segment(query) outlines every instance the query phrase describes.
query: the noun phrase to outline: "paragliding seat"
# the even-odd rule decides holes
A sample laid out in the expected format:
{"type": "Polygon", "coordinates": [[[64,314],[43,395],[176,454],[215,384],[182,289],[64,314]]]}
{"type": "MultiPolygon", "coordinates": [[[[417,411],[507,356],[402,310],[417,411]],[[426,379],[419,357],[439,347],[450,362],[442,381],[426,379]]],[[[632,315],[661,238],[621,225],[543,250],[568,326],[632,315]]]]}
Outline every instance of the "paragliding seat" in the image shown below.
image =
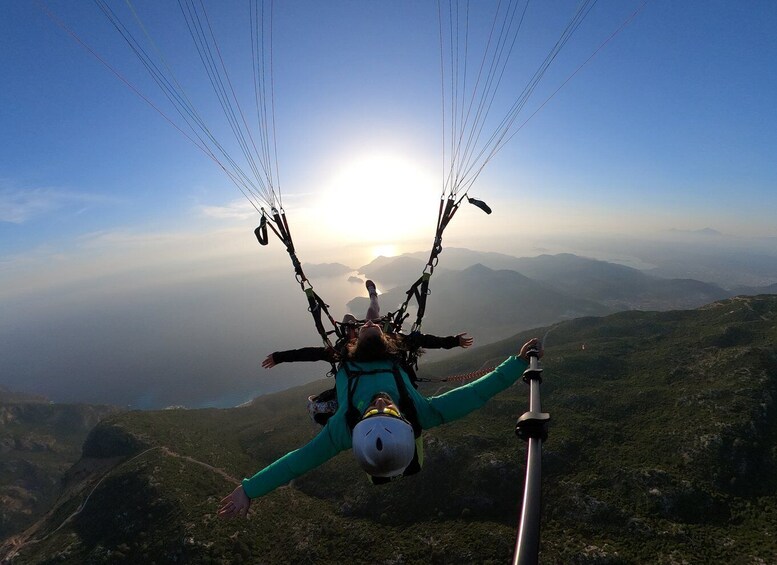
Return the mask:
{"type": "Polygon", "coordinates": [[[332,415],[337,411],[338,405],[336,389],[332,388],[324,391],[316,395],[312,395],[308,397],[307,409],[312,419],[321,426],[324,426],[332,415]]]}

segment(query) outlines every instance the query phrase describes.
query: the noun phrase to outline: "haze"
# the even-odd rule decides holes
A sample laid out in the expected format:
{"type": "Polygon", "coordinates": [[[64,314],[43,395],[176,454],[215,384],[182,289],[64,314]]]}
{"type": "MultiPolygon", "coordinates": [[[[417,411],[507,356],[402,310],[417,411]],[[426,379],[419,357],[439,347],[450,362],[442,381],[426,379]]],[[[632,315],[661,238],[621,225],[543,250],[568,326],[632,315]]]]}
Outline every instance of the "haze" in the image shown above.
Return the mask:
{"type": "MultiPolygon", "coordinates": [[[[158,103],[155,84],[93,4],[53,0],[47,3],[6,2],[0,24],[5,47],[0,51],[0,343],[0,385],[62,401],[108,402],[136,407],[234,405],[259,394],[319,377],[327,367],[299,366],[261,371],[260,362],[271,350],[319,343],[284,250],[275,239],[261,249],[251,234],[260,217],[217,167],[160,115],[177,116],[168,106],[150,107],[132,88],[158,103]],[[124,78],[120,80],[71,36],[80,38],[124,78]]],[[[487,201],[494,211],[489,217],[465,202],[445,235],[444,245],[523,256],[568,252],[617,262],[667,277],[688,277],[729,287],[775,284],[777,98],[777,12],[770,3],[628,2],[599,2],[531,97],[509,141],[483,170],[469,194],[487,201]]],[[[273,75],[278,161],[284,202],[300,259],[305,263],[339,262],[356,268],[379,256],[430,249],[442,182],[440,46],[436,2],[303,2],[277,4],[274,16],[273,75]]],[[[141,1],[134,5],[207,118],[221,115],[174,4],[141,1]]],[[[518,61],[501,79],[508,95],[495,97],[494,105],[508,108],[578,2],[532,3],[517,49],[518,61]]],[[[241,61],[250,48],[243,32],[243,3],[208,3],[238,95],[250,95],[251,73],[241,61]]],[[[310,278],[340,316],[347,300],[364,292],[346,278],[310,278]]],[[[488,38],[489,19],[473,9],[472,40],[488,38]]],[[[213,128],[217,136],[229,128],[221,122],[213,128]]]]}

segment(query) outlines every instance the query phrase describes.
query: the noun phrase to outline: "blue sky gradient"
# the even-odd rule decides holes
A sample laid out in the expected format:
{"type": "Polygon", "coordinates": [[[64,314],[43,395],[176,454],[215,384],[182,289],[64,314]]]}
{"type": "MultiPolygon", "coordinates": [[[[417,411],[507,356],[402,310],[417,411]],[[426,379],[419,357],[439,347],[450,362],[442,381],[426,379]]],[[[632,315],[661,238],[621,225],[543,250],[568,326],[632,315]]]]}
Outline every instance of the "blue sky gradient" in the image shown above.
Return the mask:
{"type": "MultiPolygon", "coordinates": [[[[528,197],[545,212],[546,229],[698,229],[708,225],[738,235],[769,235],[777,230],[770,210],[777,209],[777,172],[773,162],[777,147],[777,38],[777,7],[771,2],[673,2],[654,0],[553,98],[490,164],[471,193],[517,205],[528,197]],[[555,211],[573,205],[590,216],[590,222],[555,211]]],[[[42,245],[65,246],[88,233],[117,230],[144,232],[214,228],[200,206],[224,207],[241,197],[219,169],[64,32],[34,3],[9,2],[3,6],[0,103],[2,167],[0,171],[0,255],[21,254],[42,245]]],[[[439,45],[436,2],[296,2],[276,3],[274,25],[274,62],[281,177],[284,193],[307,199],[345,167],[369,153],[407,158],[439,179],[440,139],[439,45]]],[[[131,53],[92,3],[54,2],[44,4],[152,100],[161,99],[131,53]]],[[[220,117],[207,99],[209,86],[195,60],[175,2],[138,2],[135,7],[165,54],[218,125],[220,117]]],[[[536,92],[526,116],[556,89],[642,2],[599,2],[536,92]]],[[[531,4],[515,65],[545,52],[577,5],[573,2],[531,4]]],[[[245,3],[230,2],[209,6],[236,83],[248,82],[241,53],[246,47],[245,3]]],[[[484,38],[486,3],[476,3],[479,19],[472,15],[473,45],[484,38]]],[[[523,85],[527,75],[511,70],[510,85],[523,85]]]]}
{"type": "MultiPolygon", "coordinates": [[[[263,275],[291,269],[278,241],[260,249],[252,233],[260,218],[220,169],[55,23],[44,6],[167,114],[174,115],[133,54],[92,2],[9,0],[0,6],[0,338],[30,337],[13,367],[0,367],[0,386],[6,374],[23,383],[28,358],[41,363],[38,392],[47,393],[43,382],[60,382],[59,365],[79,336],[106,337],[129,316],[143,334],[147,319],[163,324],[168,351],[207,351],[207,343],[226,342],[230,319],[220,320],[219,334],[179,342],[178,328],[208,327],[218,312],[251,312],[243,306],[218,306],[227,294],[241,295],[252,277],[260,289],[263,275]],[[210,305],[198,322],[192,321],[192,305],[210,305]],[[163,313],[163,296],[180,305],[163,313]],[[54,315],[59,333],[45,329],[54,315]]],[[[777,33],[777,4],[768,0],[735,1],[600,0],[540,83],[517,123],[539,110],[487,166],[470,192],[495,208],[489,217],[466,205],[446,233],[445,245],[521,255],[572,250],[560,241],[630,241],[711,227],[727,235],[732,249],[769,255],[777,230],[777,33]],[[635,10],[639,14],[542,107],[542,105],[635,10]]],[[[302,262],[340,261],[356,268],[376,256],[429,248],[442,180],[440,61],[436,1],[334,1],[292,0],[274,3],[273,50],[278,153],[282,193],[302,262]]],[[[133,5],[174,70],[220,139],[230,138],[175,1],[137,1],[133,5]]],[[[500,119],[574,12],[578,1],[539,2],[530,2],[526,20],[493,112],[500,119]]],[[[241,100],[252,99],[247,1],[206,2],[222,52],[241,100]]],[[[254,329],[253,317],[240,326],[239,348],[222,354],[236,363],[231,372],[249,396],[259,355],[245,342],[281,347],[290,336],[245,335],[254,329]]],[[[471,2],[471,53],[483,48],[494,1],[471,2]]],[[[278,317],[295,302],[261,295],[251,307],[265,317],[278,317]]],[[[107,368],[117,366],[108,338],[100,348],[107,368]]],[[[131,24],[124,1],[108,2],[131,24]]],[[[343,289],[341,302],[361,290],[343,289]]],[[[176,369],[154,369],[180,377],[176,369]]]]}

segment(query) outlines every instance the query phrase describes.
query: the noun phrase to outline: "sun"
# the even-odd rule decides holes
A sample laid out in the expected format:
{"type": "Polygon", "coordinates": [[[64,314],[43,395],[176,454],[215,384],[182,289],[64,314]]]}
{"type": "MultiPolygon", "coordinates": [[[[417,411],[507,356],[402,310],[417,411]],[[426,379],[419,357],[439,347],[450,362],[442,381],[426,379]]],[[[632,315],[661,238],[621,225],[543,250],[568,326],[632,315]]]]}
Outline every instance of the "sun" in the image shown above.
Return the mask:
{"type": "Polygon", "coordinates": [[[380,256],[389,257],[393,257],[399,254],[398,246],[390,244],[380,244],[371,247],[370,250],[373,259],[380,256]]]}
{"type": "Polygon", "coordinates": [[[358,243],[371,244],[373,248],[383,247],[382,252],[397,251],[389,248],[396,242],[434,233],[436,218],[440,197],[439,181],[430,172],[408,158],[387,154],[371,154],[352,159],[340,168],[324,188],[321,202],[322,220],[331,233],[358,243]]]}

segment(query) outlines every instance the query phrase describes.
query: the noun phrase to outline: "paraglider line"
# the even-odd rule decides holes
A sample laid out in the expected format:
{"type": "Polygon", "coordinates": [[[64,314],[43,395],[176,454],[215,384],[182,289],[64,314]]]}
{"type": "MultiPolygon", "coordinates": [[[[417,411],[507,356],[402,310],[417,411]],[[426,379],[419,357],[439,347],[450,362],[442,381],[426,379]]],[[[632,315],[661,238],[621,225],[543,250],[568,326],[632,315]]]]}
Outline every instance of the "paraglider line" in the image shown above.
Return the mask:
{"type": "Polygon", "coordinates": [[[643,10],[650,0],[644,0],[642,4],[622,23],[620,27],[611,34],[584,62],[545,100],[504,142],[500,144],[499,149],[513,138],[539,111],[543,109],[546,104],[569,82],[613,39],[643,10]]]}

